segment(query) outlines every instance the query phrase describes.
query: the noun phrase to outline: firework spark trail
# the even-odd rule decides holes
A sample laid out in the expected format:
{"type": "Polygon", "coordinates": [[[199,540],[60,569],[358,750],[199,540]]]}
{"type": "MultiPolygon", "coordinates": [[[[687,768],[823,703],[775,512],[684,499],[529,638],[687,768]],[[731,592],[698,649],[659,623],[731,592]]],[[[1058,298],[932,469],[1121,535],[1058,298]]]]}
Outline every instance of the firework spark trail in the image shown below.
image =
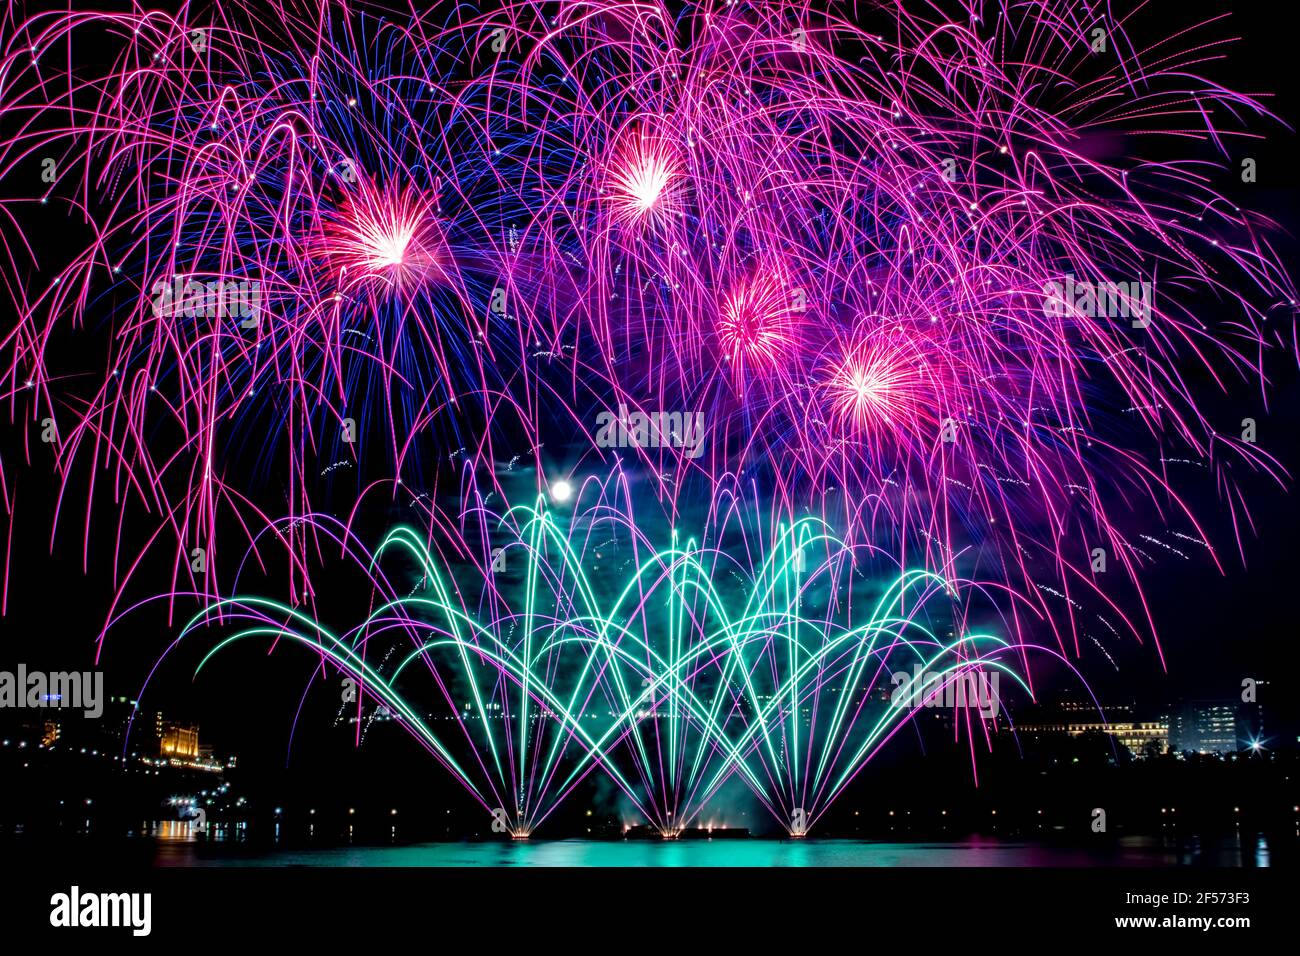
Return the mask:
{"type": "MultiPolygon", "coordinates": [[[[901,725],[951,686],[996,671],[1020,681],[1013,664],[1025,653],[1043,651],[965,629],[954,615],[962,593],[978,586],[919,571],[874,575],[881,556],[837,538],[817,518],[766,528],[746,506],[709,509],[698,539],[672,529],[667,547],[654,547],[655,522],[634,513],[626,476],[613,474],[604,485],[589,485],[569,513],[536,505],[494,514],[477,505],[463,516],[463,531],[394,529],[372,554],[337,520],[313,515],[322,536],[341,545],[348,569],[365,572],[356,594],[371,608],[362,622],[340,632],[282,601],[242,594],[211,604],[184,627],[140,693],[181,643],[210,638],[200,671],[216,652],[247,638],[301,644],[319,656],[311,684],[339,672],[358,682],[358,716],[364,696],[378,702],[492,814],[503,809],[515,836],[529,835],[591,772],[604,771],[652,825],[669,838],[695,822],[729,779],[741,780],[784,828],[801,837],[901,725]],[[417,591],[383,570],[402,554],[413,560],[417,591]],[[430,698],[459,733],[439,734],[428,720],[430,698]],[[632,571],[609,559],[616,547],[635,556],[632,571]],[[942,638],[929,619],[936,615],[960,636],[942,638]],[[885,706],[879,696],[892,679],[896,693],[885,706]],[[381,652],[394,666],[366,662],[381,652]],[[432,699],[416,670],[433,680],[432,699]]],[[[977,726],[997,720],[997,710],[976,713],[977,726]]]]}

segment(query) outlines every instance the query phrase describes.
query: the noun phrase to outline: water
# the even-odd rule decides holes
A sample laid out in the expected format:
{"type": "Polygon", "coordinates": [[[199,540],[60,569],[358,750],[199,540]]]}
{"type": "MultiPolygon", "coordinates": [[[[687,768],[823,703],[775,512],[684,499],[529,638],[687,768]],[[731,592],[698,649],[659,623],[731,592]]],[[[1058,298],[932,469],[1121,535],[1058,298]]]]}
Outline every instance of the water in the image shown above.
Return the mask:
{"type": "Polygon", "coordinates": [[[1041,867],[1130,866],[1269,866],[1269,849],[1263,838],[1227,838],[1221,841],[1175,841],[1157,837],[1128,837],[1097,847],[1064,846],[980,837],[956,841],[903,843],[811,839],[796,841],[756,839],[676,842],[644,841],[535,840],[520,842],[433,843],[392,846],[282,848],[260,853],[186,841],[159,840],[154,863],[161,866],[421,867],[1041,867]]]}

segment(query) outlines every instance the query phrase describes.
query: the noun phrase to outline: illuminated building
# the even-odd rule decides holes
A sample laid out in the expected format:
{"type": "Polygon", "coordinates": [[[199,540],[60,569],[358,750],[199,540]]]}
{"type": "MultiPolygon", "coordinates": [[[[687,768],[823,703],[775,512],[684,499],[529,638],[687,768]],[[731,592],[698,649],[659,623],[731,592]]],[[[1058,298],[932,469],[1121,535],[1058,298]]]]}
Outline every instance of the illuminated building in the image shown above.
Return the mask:
{"type": "Polygon", "coordinates": [[[1235,753],[1249,748],[1263,736],[1261,708],[1254,702],[1246,703],[1230,698],[1210,700],[1193,700],[1184,702],[1175,717],[1173,739],[1175,750],[1209,754],[1235,753]]]}
{"type": "Polygon", "coordinates": [[[198,728],[194,726],[185,726],[163,722],[159,745],[161,757],[170,758],[195,759],[200,756],[200,750],[198,738],[198,728]]]}
{"type": "Polygon", "coordinates": [[[1028,735],[1061,733],[1076,736],[1091,732],[1109,735],[1133,754],[1144,755],[1153,748],[1161,755],[1170,749],[1170,721],[1166,718],[1151,720],[1136,720],[1131,706],[1123,705],[1103,708],[1103,712],[1113,719],[1103,720],[1094,704],[1067,701],[1058,705],[1056,714],[1032,722],[1016,723],[1017,732],[1028,735]]]}

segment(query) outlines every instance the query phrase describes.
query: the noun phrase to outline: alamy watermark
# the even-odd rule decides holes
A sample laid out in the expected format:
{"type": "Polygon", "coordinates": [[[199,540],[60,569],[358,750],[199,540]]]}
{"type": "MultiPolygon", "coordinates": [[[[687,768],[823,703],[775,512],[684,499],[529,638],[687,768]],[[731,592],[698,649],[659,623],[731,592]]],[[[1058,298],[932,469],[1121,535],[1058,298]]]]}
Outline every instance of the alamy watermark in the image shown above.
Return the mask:
{"type": "Polygon", "coordinates": [[[69,892],[53,894],[50,899],[51,910],[49,920],[51,926],[57,928],[76,928],[80,927],[109,928],[118,927],[131,929],[134,936],[149,936],[151,931],[151,892],[94,893],[82,891],[78,885],[72,885],[69,892]]]}
{"type": "Polygon", "coordinates": [[[629,412],[626,405],[620,404],[617,413],[606,411],[597,415],[596,423],[598,430],[594,441],[601,448],[619,447],[656,448],[663,447],[682,448],[688,458],[697,458],[703,453],[704,431],[704,412],[629,412]]]}
{"type": "Polygon", "coordinates": [[[1000,672],[970,669],[953,672],[924,672],[923,665],[917,663],[910,674],[905,671],[895,672],[890,679],[894,687],[890,702],[897,707],[919,708],[970,708],[979,710],[981,717],[990,719],[997,715],[1000,704],[999,689],[1000,672]]]}
{"type": "Polygon", "coordinates": [[[1150,323],[1154,302],[1154,282],[1145,280],[1114,282],[1103,279],[1098,281],[1079,281],[1071,274],[1066,273],[1062,281],[1052,281],[1043,286],[1044,302],[1044,314],[1050,317],[1074,315],[1092,318],[1131,318],[1133,328],[1146,328],[1150,323]]]}
{"type": "Polygon", "coordinates": [[[205,282],[176,276],[170,281],[160,278],[152,287],[153,314],[157,317],[170,316],[184,316],[190,318],[239,318],[243,328],[256,328],[261,308],[260,282],[255,280],[214,280],[205,282]]]}
{"type": "Polygon", "coordinates": [[[70,672],[56,672],[28,671],[25,664],[18,664],[16,672],[0,671],[0,707],[25,708],[60,708],[83,709],[85,717],[95,719],[102,716],[104,703],[103,687],[104,676],[102,671],[70,672]]]}

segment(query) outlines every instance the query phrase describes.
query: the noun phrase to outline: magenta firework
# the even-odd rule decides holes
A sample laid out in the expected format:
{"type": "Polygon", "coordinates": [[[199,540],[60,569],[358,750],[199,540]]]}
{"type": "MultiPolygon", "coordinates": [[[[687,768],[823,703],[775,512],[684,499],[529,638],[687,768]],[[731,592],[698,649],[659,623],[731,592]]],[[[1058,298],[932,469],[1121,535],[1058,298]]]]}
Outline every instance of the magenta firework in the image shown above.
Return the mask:
{"type": "Polygon", "coordinates": [[[116,565],[127,573],[154,551],[168,558],[174,588],[220,598],[231,567],[217,541],[232,533],[269,546],[290,569],[290,601],[302,596],[315,513],[351,485],[426,488],[449,459],[490,472],[522,462],[565,486],[627,451],[669,510],[738,476],[762,489],[789,517],[815,511],[843,536],[948,579],[981,579],[1000,592],[1013,630],[1046,628],[1066,651],[1099,619],[1113,632],[1153,633],[1141,586],[1145,539],[1172,535],[1218,559],[1215,543],[1181,492],[1185,462],[1216,483],[1238,539],[1251,521],[1236,481],[1245,472],[1285,475],[1244,429],[1205,406],[1200,394],[1243,385],[1265,409],[1269,361],[1294,356],[1294,291],[1273,250],[1271,222],[1226,197],[1245,172],[1246,119],[1271,120],[1262,101],[1214,81],[1215,60],[1230,36],[1222,17],[1177,27],[1079,2],[854,4],[577,2],[414,7],[298,0],[258,6],[235,0],[162,12],[55,12],[3,23],[1,172],[34,188],[2,198],[5,279],[20,314],[3,339],[6,390],[15,419],[43,425],[65,491],[60,520],[114,527],[116,565]],[[23,225],[36,216],[66,219],[68,240],[52,250],[29,247],[23,225]],[[66,341],[99,334],[106,349],[92,365],[67,366],[66,341]],[[1107,559],[1128,593],[1096,585],[1107,559]],[[128,515],[148,517],[147,534],[124,535],[128,515]]]}

